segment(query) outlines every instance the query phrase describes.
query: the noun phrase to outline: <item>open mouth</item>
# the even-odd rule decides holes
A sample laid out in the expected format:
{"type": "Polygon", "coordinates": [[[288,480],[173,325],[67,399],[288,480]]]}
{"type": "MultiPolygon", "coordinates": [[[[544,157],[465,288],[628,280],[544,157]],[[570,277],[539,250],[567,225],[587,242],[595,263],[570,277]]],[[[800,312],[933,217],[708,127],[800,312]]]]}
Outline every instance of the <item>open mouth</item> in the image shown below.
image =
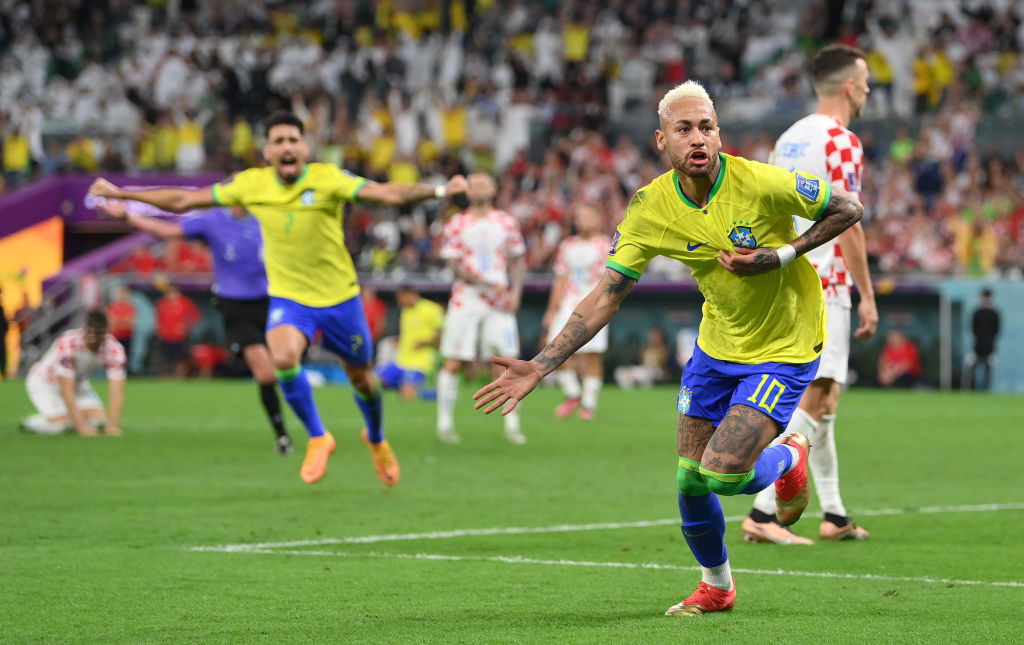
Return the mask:
{"type": "Polygon", "coordinates": [[[709,161],[709,157],[706,151],[695,151],[690,154],[689,159],[691,163],[696,166],[703,166],[707,165],[709,161]]]}
{"type": "Polygon", "coordinates": [[[280,159],[280,165],[281,169],[286,171],[293,170],[297,169],[297,160],[295,156],[290,154],[286,154],[288,155],[283,155],[280,159]]]}

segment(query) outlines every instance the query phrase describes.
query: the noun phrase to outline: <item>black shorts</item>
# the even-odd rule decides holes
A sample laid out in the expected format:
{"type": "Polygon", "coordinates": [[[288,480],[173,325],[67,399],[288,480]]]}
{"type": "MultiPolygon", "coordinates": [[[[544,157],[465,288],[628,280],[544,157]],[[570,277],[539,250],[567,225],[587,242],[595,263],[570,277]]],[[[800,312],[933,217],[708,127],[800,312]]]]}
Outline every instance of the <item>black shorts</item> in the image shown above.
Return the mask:
{"type": "Polygon", "coordinates": [[[220,297],[216,297],[216,305],[223,317],[228,344],[231,351],[239,354],[246,346],[260,344],[265,345],[265,329],[269,306],[269,298],[262,298],[254,300],[242,300],[220,297]]]}

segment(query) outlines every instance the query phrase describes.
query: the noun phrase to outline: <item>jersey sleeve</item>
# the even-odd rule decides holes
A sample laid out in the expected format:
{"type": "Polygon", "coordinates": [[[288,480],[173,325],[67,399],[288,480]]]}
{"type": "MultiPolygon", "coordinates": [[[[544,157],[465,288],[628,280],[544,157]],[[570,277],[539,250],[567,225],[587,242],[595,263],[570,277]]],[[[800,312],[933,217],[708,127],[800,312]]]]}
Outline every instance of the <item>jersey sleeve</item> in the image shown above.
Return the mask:
{"type": "Polygon", "coordinates": [[[439,253],[440,258],[446,260],[459,258],[462,254],[462,248],[459,233],[461,229],[461,218],[457,215],[448,220],[445,224],[442,233],[442,244],[439,253]]]}
{"type": "Polygon", "coordinates": [[[522,256],[526,253],[526,248],[524,239],[518,222],[512,215],[507,215],[504,219],[504,225],[508,234],[508,251],[509,257],[514,258],[522,256]]]}
{"type": "Polygon", "coordinates": [[[568,273],[567,248],[570,241],[566,240],[559,246],[553,269],[555,276],[562,277],[566,276],[568,273]]]}
{"type": "Polygon", "coordinates": [[[212,185],[211,189],[214,201],[221,206],[229,206],[244,205],[246,196],[251,192],[250,188],[254,182],[259,182],[259,177],[263,174],[261,169],[254,168],[240,172],[218,183],[212,185]]]}
{"type": "Polygon", "coordinates": [[[72,342],[67,338],[60,338],[56,348],[56,358],[54,372],[58,377],[75,379],[75,351],[72,342]]]}
{"type": "Polygon", "coordinates": [[[110,335],[105,342],[103,361],[107,380],[122,380],[126,378],[126,353],[121,343],[110,335]]]}
{"type": "Polygon", "coordinates": [[[605,266],[635,280],[639,280],[647,265],[658,253],[653,243],[654,238],[651,227],[648,201],[649,197],[644,189],[640,189],[632,198],[626,208],[626,212],[613,237],[605,266]]]}
{"type": "Polygon", "coordinates": [[[182,219],[179,224],[186,239],[200,239],[205,240],[207,236],[207,226],[208,220],[204,217],[200,215],[194,216],[182,219]]]}
{"type": "Polygon", "coordinates": [[[863,150],[860,139],[850,131],[837,129],[829,132],[830,138],[825,147],[826,163],[826,168],[831,185],[845,190],[858,200],[861,187],[861,176],[863,165],[863,150]]]}
{"type": "Polygon", "coordinates": [[[340,200],[346,202],[354,202],[358,201],[358,192],[367,181],[367,179],[335,166],[329,165],[331,170],[328,176],[331,184],[330,190],[340,200]]]}
{"type": "Polygon", "coordinates": [[[788,218],[795,215],[805,219],[816,221],[829,203],[832,192],[831,184],[815,176],[799,171],[791,171],[763,164],[758,175],[758,182],[761,189],[762,201],[767,216],[781,218],[788,218]]]}

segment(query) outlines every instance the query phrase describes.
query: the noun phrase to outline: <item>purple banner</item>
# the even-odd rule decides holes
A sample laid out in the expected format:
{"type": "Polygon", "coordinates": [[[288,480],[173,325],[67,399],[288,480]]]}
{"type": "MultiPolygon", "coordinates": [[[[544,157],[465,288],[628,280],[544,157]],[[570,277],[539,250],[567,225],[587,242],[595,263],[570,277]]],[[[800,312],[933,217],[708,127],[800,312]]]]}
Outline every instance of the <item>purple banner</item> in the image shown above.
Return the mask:
{"type": "MultiPolygon", "coordinates": [[[[82,222],[97,221],[101,219],[92,208],[93,200],[86,194],[95,176],[78,174],[51,177],[35,182],[0,199],[0,237],[14,233],[56,215],[60,215],[68,222],[82,222]]],[[[105,177],[120,187],[143,187],[174,186],[197,187],[209,185],[222,179],[221,175],[209,174],[186,176],[167,174],[139,175],[123,175],[113,174],[105,177]]]]}

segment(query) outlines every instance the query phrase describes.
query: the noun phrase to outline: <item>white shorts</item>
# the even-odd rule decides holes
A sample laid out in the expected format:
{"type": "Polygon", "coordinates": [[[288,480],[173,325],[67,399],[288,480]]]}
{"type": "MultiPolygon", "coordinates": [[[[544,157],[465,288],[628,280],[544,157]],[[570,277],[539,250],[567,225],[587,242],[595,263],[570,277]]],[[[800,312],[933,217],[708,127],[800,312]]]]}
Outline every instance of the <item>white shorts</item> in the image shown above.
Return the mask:
{"type": "MultiPolygon", "coordinates": [[[[609,329],[606,325],[589,341],[576,352],[576,354],[602,354],[606,352],[608,347],[609,329]]],[[[561,307],[553,318],[551,327],[548,330],[548,342],[550,343],[554,338],[562,329],[569,320],[571,315],[575,309],[575,306],[571,307],[561,307]]]]}
{"type": "MultiPolygon", "coordinates": [[[[47,381],[30,375],[26,380],[26,388],[29,398],[39,413],[48,419],[68,416],[68,411],[60,392],[59,385],[47,381]]],[[[76,392],[76,402],[80,410],[98,409],[102,411],[103,405],[100,398],[87,380],[82,380],[78,385],[76,392]]]]}
{"type": "Polygon", "coordinates": [[[460,308],[450,307],[445,316],[440,348],[441,355],[446,359],[455,359],[465,361],[484,359],[491,354],[502,357],[519,357],[519,339],[516,318],[514,314],[490,308],[460,308]]]}
{"type": "Polygon", "coordinates": [[[821,354],[821,360],[814,380],[828,378],[844,385],[847,379],[850,349],[851,325],[851,309],[839,303],[826,300],[828,339],[821,354]]]}

